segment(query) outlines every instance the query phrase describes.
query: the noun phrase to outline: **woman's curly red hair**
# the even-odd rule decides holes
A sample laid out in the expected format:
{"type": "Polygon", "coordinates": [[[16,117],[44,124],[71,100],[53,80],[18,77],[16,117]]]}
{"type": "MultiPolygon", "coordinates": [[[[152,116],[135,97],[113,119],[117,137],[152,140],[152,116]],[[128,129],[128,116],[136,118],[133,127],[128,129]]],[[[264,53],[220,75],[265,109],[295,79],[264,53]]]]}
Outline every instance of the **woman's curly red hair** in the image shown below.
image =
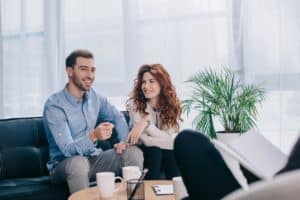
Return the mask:
{"type": "Polygon", "coordinates": [[[142,65],[139,70],[135,83],[133,91],[131,92],[129,100],[132,100],[135,106],[137,112],[144,114],[149,114],[144,110],[146,110],[147,100],[143,93],[142,88],[142,81],[144,73],[149,72],[158,82],[161,88],[157,107],[160,111],[160,115],[161,125],[166,128],[174,128],[179,132],[179,120],[181,120],[181,116],[182,110],[181,105],[176,93],[175,88],[172,83],[169,74],[164,68],[161,64],[153,64],[151,65],[142,65]]]}

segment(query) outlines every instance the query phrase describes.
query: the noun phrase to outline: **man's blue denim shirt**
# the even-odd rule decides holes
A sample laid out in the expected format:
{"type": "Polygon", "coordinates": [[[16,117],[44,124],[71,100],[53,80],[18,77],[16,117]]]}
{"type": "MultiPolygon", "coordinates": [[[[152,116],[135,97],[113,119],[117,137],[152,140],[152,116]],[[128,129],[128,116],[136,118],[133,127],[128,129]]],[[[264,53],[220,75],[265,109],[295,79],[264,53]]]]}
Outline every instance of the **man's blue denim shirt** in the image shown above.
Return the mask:
{"type": "Polygon", "coordinates": [[[126,140],[129,130],[128,126],[122,113],[109,103],[107,99],[97,93],[92,89],[85,93],[83,100],[78,100],[68,92],[67,88],[66,86],[63,90],[50,96],[46,102],[44,108],[43,117],[46,134],[48,141],[50,158],[47,164],[49,171],[53,170],[54,165],[65,158],[77,155],[88,156],[95,156],[102,152],[102,149],[96,148],[95,146],[89,138],[89,133],[95,128],[97,121],[107,121],[114,124],[120,141],[126,140]]]}

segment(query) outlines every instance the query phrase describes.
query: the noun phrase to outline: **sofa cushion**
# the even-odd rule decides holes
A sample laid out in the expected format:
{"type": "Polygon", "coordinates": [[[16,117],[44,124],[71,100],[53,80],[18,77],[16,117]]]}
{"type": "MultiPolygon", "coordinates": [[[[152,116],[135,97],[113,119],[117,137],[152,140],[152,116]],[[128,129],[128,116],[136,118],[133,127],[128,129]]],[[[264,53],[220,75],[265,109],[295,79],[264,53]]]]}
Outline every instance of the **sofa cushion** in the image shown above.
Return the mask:
{"type": "Polygon", "coordinates": [[[46,163],[48,159],[48,146],[44,129],[43,122],[41,117],[37,117],[35,118],[26,118],[4,119],[0,120],[0,179],[13,178],[34,177],[39,176],[48,175],[48,172],[46,168],[46,163]]]}
{"type": "Polygon", "coordinates": [[[60,200],[66,199],[69,193],[67,189],[66,184],[51,184],[48,176],[41,177],[32,178],[12,179],[6,179],[0,181],[0,200],[8,200],[15,199],[13,200],[24,199],[37,199],[35,200],[42,199],[44,200],[49,199],[62,199],[60,200]]]}
{"type": "Polygon", "coordinates": [[[35,118],[18,118],[6,119],[0,120],[0,132],[1,130],[0,138],[1,136],[0,147],[2,148],[11,146],[15,147],[16,146],[40,146],[47,145],[47,142],[43,125],[43,122],[41,117],[37,117],[35,118]]]}
{"type": "Polygon", "coordinates": [[[1,152],[0,156],[3,163],[7,163],[3,166],[2,171],[4,175],[5,173],[5,178],[22,178],[31,177],[42,176],[44,171],[43,169],[44,167],[43,159],[42,158],[40,149],[32,146],[23,146],[25,147],[6,148],[1,152]]]}

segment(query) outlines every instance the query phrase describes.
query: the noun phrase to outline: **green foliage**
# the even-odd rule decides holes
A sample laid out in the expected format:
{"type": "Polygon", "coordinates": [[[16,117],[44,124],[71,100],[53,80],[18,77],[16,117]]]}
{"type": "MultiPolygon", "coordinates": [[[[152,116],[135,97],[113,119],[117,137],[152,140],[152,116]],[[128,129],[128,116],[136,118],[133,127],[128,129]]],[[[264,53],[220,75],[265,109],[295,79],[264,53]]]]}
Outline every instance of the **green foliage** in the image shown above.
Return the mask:
{"type": "Polygon", "coordinates": [[[195,128],[213,138],[217,137],[214,125],[214,120],[217,119],[221,122],[225,132],[238,132],[243,133],[256,125],[257,109],[257,105],[262,103],[265,98],[265,89],[259,87],[254,85],[248,85],[242,84],[241,80],[237,78],[237,73],[225,68],[223,68],[218,71],[211,68],[205,70],[197,73],[189,78],[186,82],[191,84],[193,89],[191,96],[182,102],[183,109],[188,115],[192,110],[196,110],[198,113],[193,122],[195,128]]]}

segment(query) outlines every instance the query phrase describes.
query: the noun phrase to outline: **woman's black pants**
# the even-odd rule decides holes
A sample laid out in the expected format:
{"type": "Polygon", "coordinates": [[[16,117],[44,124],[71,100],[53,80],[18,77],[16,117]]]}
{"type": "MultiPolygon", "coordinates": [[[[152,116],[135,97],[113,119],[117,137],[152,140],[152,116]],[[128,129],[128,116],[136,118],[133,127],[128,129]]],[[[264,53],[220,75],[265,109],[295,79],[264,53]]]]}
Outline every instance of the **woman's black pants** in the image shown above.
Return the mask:
{"type": "Polygon", "coordinates": [[[167,179],[172,179],[173,177],[180,176],[179,170],[178,170],[175,158],[174,152],[173,150],[169,150],[161,149],[158,147],[148,147],[143,145],[139,147],[143,150],[144,156],[144,168],[148,168],[148,172],[146,175],[145,179],[149,180],[154,179],[160,179],[164,178],[163,174],[164,172],[167,179]]]}

